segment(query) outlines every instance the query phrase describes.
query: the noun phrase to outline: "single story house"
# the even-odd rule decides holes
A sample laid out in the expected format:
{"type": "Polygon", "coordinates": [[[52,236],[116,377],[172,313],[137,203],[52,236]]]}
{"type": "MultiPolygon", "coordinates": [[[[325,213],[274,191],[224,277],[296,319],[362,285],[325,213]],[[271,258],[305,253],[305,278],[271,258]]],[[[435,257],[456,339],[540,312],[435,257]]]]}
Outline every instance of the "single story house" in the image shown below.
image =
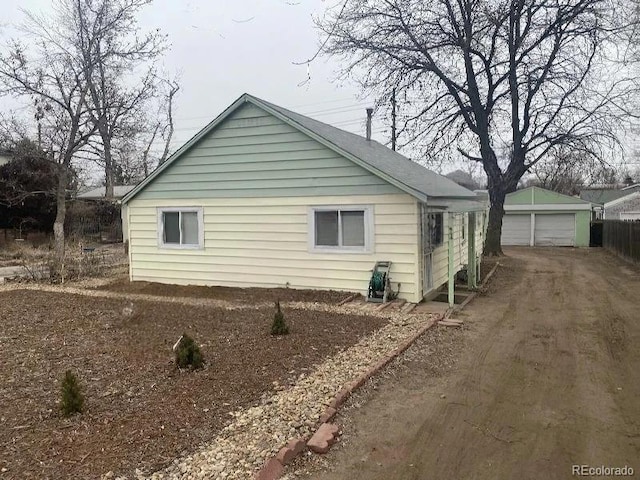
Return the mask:
{"type": "Polygon", "coordinates": [[[538,187],[532,186],[508,194],[505,201],[501,241],[503,245],[554,246],[571,246],[576,247],[589,246],[590,238],[590,224],[592,204],[579,198],[565,195],[538,187]]]}
{"type": "Polygon", "coordinates": [[[283,108],[245,93],[123,198],[127,217],[130,267],[130,279],[175,284],[212,285],[236,287],[286,287],[302,289],[333,289],[366,293],[375,261],[392,261],[390,280],[399,297],[415,303],[453,279],[456,273],[469,264],[473,275],[476,271],[485,233],[487,204],[477,201],[474,193],[429,170],[373,140],[356,135],[283,108]]]}
{"type": "Polygon", "coordinates": [[[580,198],[596,205],[594,212],[594,219],[621,220],[640,220],[640,184],[633,184],[620,189],[585,189],[580,192],[580,198]]]}

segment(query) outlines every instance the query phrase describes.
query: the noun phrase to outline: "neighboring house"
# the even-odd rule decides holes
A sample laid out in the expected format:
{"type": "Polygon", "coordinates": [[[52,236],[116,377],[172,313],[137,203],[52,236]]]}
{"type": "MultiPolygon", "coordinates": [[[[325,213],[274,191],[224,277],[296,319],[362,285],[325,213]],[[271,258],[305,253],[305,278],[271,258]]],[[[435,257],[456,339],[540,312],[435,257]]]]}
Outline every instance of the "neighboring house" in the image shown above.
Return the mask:
{"type": "Polygon", "coordinates": [[[415,302],[434,292],[468,264],[474,269],[483,245],[486,220],[486,204],[477,201],[474,193],[394,152],[379,143],[339,129],[245,94],[189,141],[122,200],[128,208],[128,233],[131,279],[165,283],[253,287],[288,287],[306,289],[329,289],[366,292],[375,261],[391,261],[392,288],[399,291],[399,297],[415,302]]]}
{"type": "Polygon", "coordinates": [[[590,202],[537,187],[529,187],[506,195],[501,241],[503,245],[554,246],[572,246],[576,247],[589,246],[590,240],[590,221],[592,205],[590,202]]]}
{"type": "MultiPolygon", "coordinates": [[[[106,197],[106,187],[100,186],[89,190],[77,195],[76,199],[88,201],[105,201],[106,197]]],[[[135,185],[123,185],[117,186],[114,186],[114,194],[112,200],[115,203],[119,203],[125,195],[135,188],[135,185]]],[[[121,217],[122,221],[122,230],[124,236],[126,234],[128,227],[126,222],[128,218],[125,205],[122,205],[121,217]]]]}
{"type": "MultiPolygon", "coordinates": [[[[100,186],[89,190],[77,195],[77,199],[83,200],[104,201],[106,197],[106,187],[100,186]]],[[[114,190],[113,201],[118,201],[122,199],[125,195],[135,188],[135,185],[124,185],[122,186],[114,186],[114,190]]]]}
{"type": "Polygon", "coordinates": [[[622,220],[640,220],[640,184],[635,184],[619,189],[586,189],[581,191],[580,198],[598,205],[595,211],[594,217],[609,220],[613,219],[622,220]]]}
{"type": "Polygon", "coordinates": [[[445,176],[456,183],[470,190],[475,190],[480,188],[480,186],[476,180],[474,179],[472,175],[468,173],[458,169],[446,174],[445,176]]]}
{"type": "Polygon", "coordinates": [[[135,187],[135,185],[125,185],[121,186],[114,186],[114,194],[112,199],[106,200],[106,187],[102,186],[94,188],[77,195],[75,199],[78,200],[70,210],[72,221],[70,227],[75,233],[84,236],[92,235],[99,236],[105,241],[120,241],[128,227],[126,223],[128,216],[125,205],[120,207],[121,199],[135,187]]]}

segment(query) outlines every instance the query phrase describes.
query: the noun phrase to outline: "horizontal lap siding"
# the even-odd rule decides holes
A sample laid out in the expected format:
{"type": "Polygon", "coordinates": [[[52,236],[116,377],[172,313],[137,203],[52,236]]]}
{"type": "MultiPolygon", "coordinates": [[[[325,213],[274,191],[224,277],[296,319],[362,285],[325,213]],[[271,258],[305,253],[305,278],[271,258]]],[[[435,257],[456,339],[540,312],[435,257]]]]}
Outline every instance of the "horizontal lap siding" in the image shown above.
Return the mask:
{"type": "Polygon", "coordinates": [[[161,201],[134,199],[129,204],[131,272],[133,280],[143,280],[166,283],[259,287],[290,286],[294,288],[332,289],[366,292],[371,269],[376,261],[391,259],[393,288],[401,284],[400,296],[414,302],[417,298],[416,272],[417,218],[417,204],[413,198],[405,194],[385,195],[245,199],[209,198],[195,202],[189,199],[161,201]],[[308,252],[308,206],[327,205],[372,205],[374,210],[374,252],[369,254],[315,253],[308,252]],[[171,250],[158,248],[157,231],[157,209],[161,206],[202,206],[204,210],[205,246],[204,250],[171,250]]]}
{"type": "Polygon", "coordinates": [[[299,131],[255,106],[247,104],[234,113],[220,125],[186,152],[135,197],[140,200],[151,199],[159,200],[172,199],[193,200],[203,198],[251,198],[313,196],[333,196],[401,193],[398,189],[347,159],[342,157],[299,131]]]}
{"type": "Polygon", "coordinates": [[[134,198],[129,204],[131,279],[166,283],[257,287],[290,286],[296,288],[343,289],[365,293],[375,261],[392,260],[393,289],[401,284],[400,296],[415,301],[417,297],[417,202],[393,186],[255,106],[245,104],[178,159],[134,198]],[[374,209],[374,252],[369,254],[313,253],[308,251],[308,207],[315,205],[372,205],[374,209]],[[205,248],[201,250],[158,249],[157,207],[183,207],[204,207],[205,248]]]}

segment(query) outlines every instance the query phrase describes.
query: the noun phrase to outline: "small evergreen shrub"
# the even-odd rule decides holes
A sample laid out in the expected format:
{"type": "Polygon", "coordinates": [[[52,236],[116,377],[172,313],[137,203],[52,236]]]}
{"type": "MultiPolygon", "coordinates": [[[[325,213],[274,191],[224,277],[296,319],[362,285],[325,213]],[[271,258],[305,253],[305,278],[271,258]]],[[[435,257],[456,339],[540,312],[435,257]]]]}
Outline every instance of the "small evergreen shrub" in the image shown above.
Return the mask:
{"type": "Polygon", "coordinates": [[[199,347],[191,337],[186,334],[184,334],[175,349],[175,359],[176,363],[179,368],[187,368],[198,369],[203,367],[204,361],[202,354],[199,347]]]}
{"type": "Polygon", "coordinates": [[[84,403],[84,397],[81,392],[79,382],[76,376],[69,370],[67,370],[62,381],[61,392],[62,393],[61,406],[62,411],[65,416],[70,416],[76,413],[80,413],[83,411],[84,403]]]}
{"type": "Polygon", "coordinates": [[[276,310],[271,328],[271,334],[277,336],[282,335],[286,335],[289,333],[289,329],[285,321],[284,316],[281,310],[279,301],[276,301],[276,310]]]}

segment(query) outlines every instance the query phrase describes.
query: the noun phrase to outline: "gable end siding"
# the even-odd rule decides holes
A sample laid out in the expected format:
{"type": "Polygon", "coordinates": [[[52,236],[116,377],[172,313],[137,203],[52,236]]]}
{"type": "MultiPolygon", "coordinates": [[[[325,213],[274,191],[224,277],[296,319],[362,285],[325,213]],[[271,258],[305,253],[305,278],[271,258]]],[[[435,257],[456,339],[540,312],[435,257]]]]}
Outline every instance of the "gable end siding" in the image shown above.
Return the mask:
{"type": "Polygon", "coordinates": [[[631,212],[635,212],[640,211],[640,196],[635,196],[625,201],[609,207],[605,207],[605,219],[610,220],[620,220],[620,213],[631,212]]]}
{"type": "Polygon", "coordinates": [[[135,198],[140,200],[161,199],[248,198],[385,194],[397,194],[402,193],[399,189],[338,154],[254,105],[246,103],[179,158],[160,175],[144,188],[135,198]]]}

